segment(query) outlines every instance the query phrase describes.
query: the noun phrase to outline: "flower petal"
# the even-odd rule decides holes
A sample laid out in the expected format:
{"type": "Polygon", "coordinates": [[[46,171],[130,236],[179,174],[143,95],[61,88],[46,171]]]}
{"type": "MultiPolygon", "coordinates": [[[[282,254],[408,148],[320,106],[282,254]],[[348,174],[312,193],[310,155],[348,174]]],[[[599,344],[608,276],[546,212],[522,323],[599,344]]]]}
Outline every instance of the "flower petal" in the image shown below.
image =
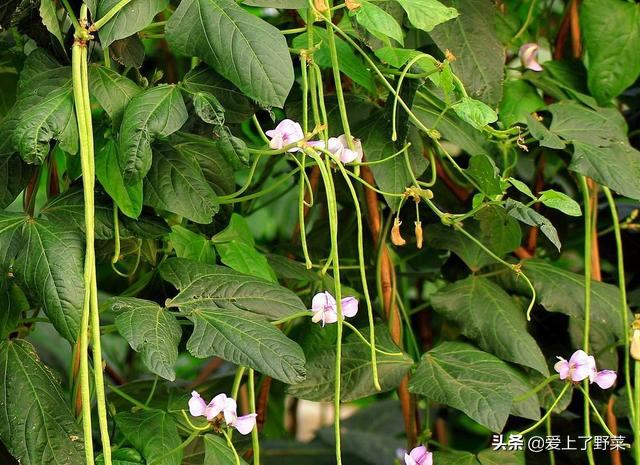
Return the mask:
{"type": "Polygon", "coordinates": [[[570,365],[588,365],[589,363],[589,355],[585,352],[582,350],[576,350],[572,355],[569,361],[570,365]]]}
{"type": "Polygon", "coordinates": [[[555,371],[559,373],[562,380],[566,379],[569,375],[570,368],[569,367],[569,362],[565,359],[561,357],[557,357],[559,360],[554,366],[555,371]]]}
{"type": "Polygon", "coordinates": [[[404,459],[405,461],[405,465],[417,465],[416,461],[408,454],[405,453],[404,459]]]}
{"type": "Polygon", "coordinates": [[[204,416],[207,405],[197,391],[192,391],[192,396],[188,403],[190,414],[195,417],[200,416],[204,416]]]}
{"type": "Polygon", "coordinates": [[[599,387],[603,389],[607,389],[611,387],[615,384],[617,377],[616,372],[611,370],[603,370],[598,372],[595,376],[595,382],[599,387]]]}
{"type": "Polygon", "coordinates": [[[424,465],[427,458],[431,454],[424,445],[416,447],[411,451],[409,455],[413,458],[418,465],[424,465]]]}
{"type": "Polygon", "coordinates": [[[207,404],[206,415],[208,420],[211,421],[221,412],[222,412],[226,403],[227,398],[226,394],[222,393],[214,397],[208,405],[207,404]]]}
{"type": "Polygon", "coordinates": [[[358,308],[358,300],[354,297],[346,297],[341,300],[342,311],[343,317],[353,317],[357,314],[358,308]]]}
{"type": "Polygon", "coordinates": [[[537,58],[538,51],[539,47],[536,43],[529,43],[522,45],[519,51],[519,54],[522,65],[526,68],[535,71],[542,71],[542,66],[538,63],[537,58]]]}
{"type": "Polygon", "coordinates": [[[232,426],[237,429],[240,434],[245,435],[249,434],[252,431],[256,424],[256,420],[257,414],[253,413],[252,414],[248,414],[237,418],[231,425],[232,426]]]}
{"type": "Polygon", "coordinates": [[[325,309],[324,316],[324,323],[328,324],[335,323],[336,323],[338,319],[337,316],[337,311],[335,307],[333,308],[329,308],[325,309]]]}
{"type": "Polygon", "coordinates": [[[223,411],[224,416],[226,424],[232,425],[236,421],[237,417],[237,406],[236,402],[233,398],[229,397],[226,400],[223,411]]]}
{"type": "Polygon", "coordinates": [[[333,297],[329,292],[325,291],[325,292],[318,293],[313,297],[312,302],[312,310],[315,312],[320,310],[320,309],[324,310],[324,308],[328,306],[331,307],[335,307],[336,303],[335,299],[333,297]]]}

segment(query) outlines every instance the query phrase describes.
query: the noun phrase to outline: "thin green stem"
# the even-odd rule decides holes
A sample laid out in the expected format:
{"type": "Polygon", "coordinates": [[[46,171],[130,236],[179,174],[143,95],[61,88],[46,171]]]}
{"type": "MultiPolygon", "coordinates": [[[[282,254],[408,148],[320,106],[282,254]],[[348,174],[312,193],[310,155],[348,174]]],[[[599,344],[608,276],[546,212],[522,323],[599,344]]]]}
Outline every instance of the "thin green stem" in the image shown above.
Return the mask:
{"type": "Polygon", "coordinates": [[[603,185],[602,187],[608,202],[612,218],[615,238],[617,255],[618,281],[621,302],[620,309],[623,323],[624,361],[625,389],[626,393],[632,420],[635,420],[636,412],[633,397],[631,379],[630,350],[628,311],[623,249],[620,224],[616,204],[609,188],[603,185]]]}
{"type": "Polygon", "coordinates": [[[303,317],[309,317],[313,315],[311,311],[305,310],[307,311],[300,311],[286,317],[284,317],[278,320],[272,321],[271,324],[275,325],[279,325],[298,318],[303,317]]]}
{"type": "Polygon", "coordinates": [[[68,1],[69,0],[62,0],[62,3],[70,18],[75,30],[78,30],[83,29],[82,28],[73,10],[68,1]]]}
{"type": "MultiPolygon", "coordinates": [[[[256,414],[255,387],[255,374],[253,369],[249,369],[248,380],[248,387],[249,401],[250,413],[256,414]]],[[[260,450],[258,430],[257,423],[253,429],[251,433],[252,438],[253,456],[253,461],[254,465],[260,465],[260,450]]]]}
{"type": "Polygon", "coordinates": [[[537,0],[531,0],[526,19],[522,26],[518,31],[513,37],[511,40],[511,42],[515,41],[517,39],[525,32],[529,25],[532,19],[533,11],[537,0]]]}
{"type": "Polygon", "coordinates": [[[577,384],[577,386],[581,391],[584,395],[586,399],[593,411],[597,419],[607,434],[611,437],[615,436],[610,430],[593,402],[590,398],[589,394],[585,391],[583,387],[577,384]]]}
{"type": "Polygon", "coordinates": [[[148,406],[151,401],[152,400],[156,390],[158,382],[159,377],[156,375],[151,389],[149,394],[146,400],[145,405],[148,406]]]}
{"type": "Polygon", "coordinates": [[[225,197],[218,197],[219,203],[222,204],[234,204],[261,197],[273,191],[278,188],[297,173],[300,171],[300,168],[296,168],[281,177],[276,181],[272,184],[266,188],[260,191],[240,197],[231,198],[225,197]]]}
{"type": "Polygon", "coordinates": [[[148,462],[148,465],[153,465],[164,462],[167,457],[170,457],[178,452],[182,451],[185,448],[199,436],[199,433],[195,432],[188,436],[186,440],[176,447],[172,449],[153,460],[148,462]]]}
{"type": "Polygon", "coordinates": [[[112,7],[104,16],[94,23],[91,27],[91,31],[98,31],[105,24],[111,19],[123,8],[132,1],[130,0],[120,0],[117,4],[112,7]]]}
{"type": "Polygon", "coordinates": [[[211,424],[207,422],[206,426],[199,427],[193,424],[191,420],[188,416],[185,410],[181,410],[182,415],[189,427],[196,431],[201,432],[209,430],[211,428],[211,424]]]}
{"type": "Polygon", "coordinates": [[[245,371],[245,367],[243,366],[238,366],[235,375],[231,393],[231,398],[236,399],[237,397],[241,382],[245,371]]]}
{"type": "Polygon", "coordinates": [[[388,352],[380,349],[372,345],[357,328],[350,323],[345,320],[344,325],[353,331],[368,347],[372,348],[374,351],[383,355],[391,356],[396,357],[404,355],[402,352],[388,352]]]}
{"type": "Polygon", "coordinates": [[[236,465],[241,465],[240,458],[234,446],[230,435],[227,431],[223,430],[222,429],[222,433],[225,437],[227,441],[227,443],[229,447],[232,451],[233,452],[236,463],[236,465]]]}
{"type": "Polygon", "coordinates": [[[528,428],[518,433],[518,435],[522,436],[534,430],[539,426],[549,417],[571,385],[569,382],[567,382],[561,392],[542,418],[528,428]]]}
{"type": "Polygon", "coordinates": [[[537,393],[554,380],[559,379],[559,375],[555,374],[548,377],[531,390],[513,399],[514,403],[520,402],[525,400],[537,393]]]}
{"type": "MultiPolygon", "coordinates": [[[[545,423],[546,423],[546,432],[548,438],[552,435],[552,425],[551,416],[548,416],[545,423]]],[[[556,465],[555,455],[554,450],[550,448],[549,451],[549,459],[550,465],[556,465]]]]}
{"type": "Polygon", "coordinates": [[[110,384],[109,389],[114,393],[139,408],[143,410],[151,410],[150,408],[141,402],[134,398],[130,396],[120,389],[114,385],[110,384]]]}

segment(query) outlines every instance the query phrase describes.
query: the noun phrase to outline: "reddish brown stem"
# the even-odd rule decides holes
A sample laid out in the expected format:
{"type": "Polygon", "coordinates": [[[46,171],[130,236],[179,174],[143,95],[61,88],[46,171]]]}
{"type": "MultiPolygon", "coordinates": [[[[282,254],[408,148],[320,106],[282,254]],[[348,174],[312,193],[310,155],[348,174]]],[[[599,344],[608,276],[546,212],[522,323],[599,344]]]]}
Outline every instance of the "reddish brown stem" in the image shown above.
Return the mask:
{"type": "Polygon", "coordinates": [[[222,365],[223,361],[222,359],[217,357],[212,357],[202,369],[198,375],[195,380],[186,387],[187,390],[191,390],[201,385],[222,365]]]}
{"type": "MultiPolygon", "coordinates": [[[[613,411],[615,400],[615,396],[611,395],[607,404],[607,408],[606,417],[607,425],[613,434],[617,436],[618,434],[618,430],[617,419],[613,411]]],[[[621,455],[619,450],[612,448],[611,447],[610,451],[611,465],[622,465],[621,455]]]]}
{"type": "Polygon", "coordinates": [[[265,377],[261,387],[258,395],[257,410],[257,424],[258,430],[260,433],[263,429],[266,419],[267,407],[270,390],[272,379],[271,377],[265,377]]]}

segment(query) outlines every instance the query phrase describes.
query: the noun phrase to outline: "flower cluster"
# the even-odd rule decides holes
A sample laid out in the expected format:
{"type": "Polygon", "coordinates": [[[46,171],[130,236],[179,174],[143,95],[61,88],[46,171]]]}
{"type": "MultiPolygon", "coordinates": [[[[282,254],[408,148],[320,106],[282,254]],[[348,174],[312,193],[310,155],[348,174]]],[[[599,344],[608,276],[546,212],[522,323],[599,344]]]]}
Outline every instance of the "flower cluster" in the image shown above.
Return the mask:
{"type": "Polygon", "coordinates": [[[240,433],[244,435],[249,434],[253,429],[256,423],[256,418],[257,414],[254,413],[238,417],[237,412],[237,405],[235,400],[223,393],[217,395],[207,404],[197,391],[193,391],[192,396],[188,403],[190,414],[195,417],[203,416],[210,422],[224,419],[227,425],[234,428],[240,433]]]}
{"type": "MultiPolygon", "coordinates": [[[[323,140],[317,141],[310,141],[306,144],[309,146],[327,150],[343,163],[360,162],[363,157],[363,152],[360,140],[356,139],[353,140],[355,150],[349,149],[346,134],[338,137],[333,137],[329,138],[326,144],[323,140]]],[[[299,123],[293,121],[289,119],[285,119],[278,124],[275,129],[266,131],[265,134],[270,138],[269,147],[278,150],[282,149],[286,146],[304,140],[304,133],[299,123]]],[[[287,151],[292,152],[300,151],[300,147],[292,147],[287,151]]]]}
{"type": "Polygon", "coordinates": [[[405,465],[433,465],[433,460],[432,453],[428,451],[425,446],[421,445],[411,450],[408,454],[407,451],[403,449],[398,449],[397,452],[398,458],[400,459],[404,458],[405,465]]]}
{"type": "Polygon", "coordinates": [[[574,382],[579,382],[588,378],[590,383],[596,383],[601,389],[608,389],[615,383],[617,376],[615,371],[609,370],[605,370],[597,371],[596,364],[594,357],[589,355],[582,350],[577,350],[568,361],[561,357],[556,357],[560,360],[554,365],[554,369],[560,374],[560,379],[569,379],[574,382]]]}
{"type": "Polygon", "coordinates": [[[527,69],[534,71],[539,72],[543,70],[542,66],[538,63],[537,58],[539,46],[535,43],[526,43],[520,47],[519,51],[519,55],[522,65],[527,69]]]}
{"type": "MultiPolygon", "coordinates": [[[[322,326],[328,323],[328,324],[337,322],[338,318],[337,309],[337,303],[335,299],[330,293],[325,291],[314,296],[312,300],[312,309],[313,315],[311,320],[315,323],[322,322],[322,326]]],[[[354,297],[346,297],[341,299],[342,317],[352,317],[356,315],[358,310],[358,300],[354,297]]]]}

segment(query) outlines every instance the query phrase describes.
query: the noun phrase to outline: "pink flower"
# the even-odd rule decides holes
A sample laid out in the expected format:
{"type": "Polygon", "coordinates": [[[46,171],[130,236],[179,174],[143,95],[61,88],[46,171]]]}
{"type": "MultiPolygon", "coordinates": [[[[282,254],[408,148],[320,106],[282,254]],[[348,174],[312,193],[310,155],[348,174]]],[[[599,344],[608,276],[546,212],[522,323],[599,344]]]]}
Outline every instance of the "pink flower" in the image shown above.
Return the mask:
{"type": "Polygon", "coordinates": [[[535,43],[528,43],[521,46],[519,50],[519,55],[521,62],[524,67],[533,71],[542,71],[542,66],[538,63],[537,58],[539,46],[535,43]]]}
{"type": "MultiPolygon", "coordinates": [[[[337,304],[335,299],[330,293],[325,291],[314,296],[312,300],[312,310],[313,314],[312,321],[315,323],[322,321],[322,325],[333,323],[337,322],[338,318],[337,311],[337,304]]],[[[358,300],[353,297],[346,297],[341,300],[343,317],[352,317],[356,315],[358,310],[358,300]]]]}
{"type": "MultiPolygon", "coordinates": [[[[272,139],[269,143],[270,148],[278,150],[283,148],[288,145],[295,143],[304,139],[304,133],[299,123],[293,121],[289,119],[285,119],[278,124],[275,129],[266,131],[265,134],[272,139]]],[[[293,147],[287,151],[294,152],[301,150],[297,147],[293,147]]]]}
{"type": "MultiPolygon", "coordinates": [[[[326,150],[327,150],[338,158],[342,163],[361,162],[363,157],[363,152],[361,142],[359,139],[353,139],[355,151],[350,149],[349,150],[346,136],[344,134],[338,137],[332,137],[328,139],[326,150]]],[[[323,140],[315,141],[308,142],[308,145],[325,149],[325,144],[323,140]]]]}
{"type": "Polygon", "coordinates": [[[425,446],[421,445],[413,449],[409,454],[405,453],[404,458],[406,465],[432,465],[433,463],[432,453],[427,450],[425,446]]]}
{"type": "Polygon", "coordinates": [[[197,391],[193,391],[191,399],[189,401],[189,409],[192,416],[202,416],[206,417],[208,421],[212,421],[222,412],[225,420],[230,427],[234,427],[243,435],[249,434],[253,429],[256,423],[256,414],[250,414],[239,417],[237,415],[237,405],[235,400],[222,393],[215,396],[209,404],[206,404],[197,391]]]}
{"type": "Polygon", "coordinates": [[[594,357],[587,354],[581,350],[577,350],[568,361],[561,357],[556,357],[560,360],[554,365],[554,369],[560,374],[560,379],[569,379],[574,382],[578,382],[588,378],[590,383],[595,383],[603,389],[608,389],[615,383],[617,376],[615,371],[609,370],[597,371],[596,364],[594,357]]]}

